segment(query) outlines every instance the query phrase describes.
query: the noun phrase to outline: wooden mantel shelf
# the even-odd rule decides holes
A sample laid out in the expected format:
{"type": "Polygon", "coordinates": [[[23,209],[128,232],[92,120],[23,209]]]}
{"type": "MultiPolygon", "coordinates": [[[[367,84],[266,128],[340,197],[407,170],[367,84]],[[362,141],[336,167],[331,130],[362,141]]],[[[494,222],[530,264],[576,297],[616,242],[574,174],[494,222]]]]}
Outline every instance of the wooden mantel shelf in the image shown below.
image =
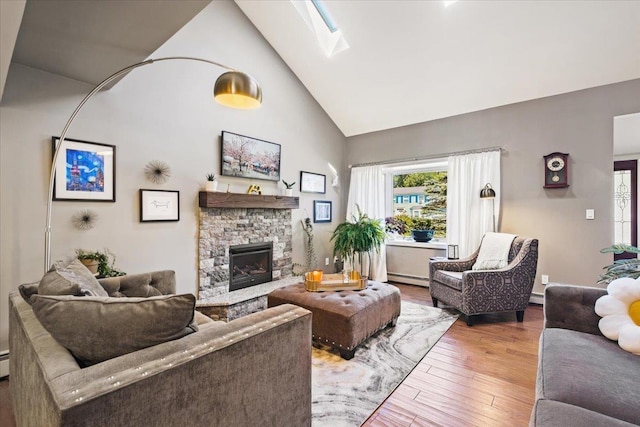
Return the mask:
{"type": "Polygon", "coordinates": [[[199,194],[199,207],[204,208],[256,208],[279,209],[295,209],[299,208],[299,197],[292,197],[276,195],[263,195],[235,193],[217,192],[211,192],[201,191],[199,194]]]}

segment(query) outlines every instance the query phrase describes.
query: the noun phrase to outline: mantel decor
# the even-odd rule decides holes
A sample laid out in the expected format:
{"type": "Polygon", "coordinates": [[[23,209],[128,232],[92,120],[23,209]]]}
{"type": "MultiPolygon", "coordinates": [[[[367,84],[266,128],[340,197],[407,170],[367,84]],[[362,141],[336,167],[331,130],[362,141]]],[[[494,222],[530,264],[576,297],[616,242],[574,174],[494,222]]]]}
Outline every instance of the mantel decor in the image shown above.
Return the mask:
{"type": "MultiPolygon", "coordinates": [[[[55,172],[53,201],[82,201],[115,202],[115,161],[116,147],[112,145],[71,139],[66,139],[67,143],[62,150],[62,155],[65,161],[58,163],[55,172]]],[[[52,154],[54,154],[59,137],[52,137],[52,154]]]]}
{"type": "Polygon", "coordinates": [[[126,67],[107,77],[85,96],[68,119],[60,135],[54,151],[49,181],[49,189],[47,199],[47,208],[45,229],[44,256],[44,272],[48,271],[51,260],[51,233],[52,203],[54,190],[55,174],[58,163],[58,157],[60,152],[65,150],[66,135],[74,119],[89,99],[110,83],[137,68],[161,62],[177,60],[186,60],[209,64],[228,70],[217,78],[213,91],[215,100],[223,105],[234,108],[245,109],[258,108],[262,103],[262,91],[258,82],[249,75],[217,62],[205,59],[192,57],[174,56],[146,60],[126,67]]]}

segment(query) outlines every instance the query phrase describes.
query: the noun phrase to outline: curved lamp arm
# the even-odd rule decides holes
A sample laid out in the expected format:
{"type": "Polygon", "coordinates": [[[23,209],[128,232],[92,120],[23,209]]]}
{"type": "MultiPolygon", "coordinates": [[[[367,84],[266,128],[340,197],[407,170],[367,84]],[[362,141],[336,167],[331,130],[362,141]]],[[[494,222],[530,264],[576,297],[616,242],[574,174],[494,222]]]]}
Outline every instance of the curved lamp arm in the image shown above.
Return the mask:
{"type": "Polygon", "coordinates": [[[65,141],[65,137],[70,126],[76,116],[90,98],[111,82],[134,69],[158,62],[172,60],[190,60],[207,63],[217,66],[230,71],[220,76],[215,86],[216,94],[219,90],[253,99],[251,105],[228,104],[226,105],[242,108],[253,108],[259,106],[262,98],[260,86],[251,77],[228,66],[212,61],[200,58],[175,56],[151,59],[131,65],[116,72],[105,79],[86,95],[73,112],[63,128],[55,147],[49,181],[45,233],[44,266],[44,273],[50,268],[51,256],[51,225],[53,192],[56,166],[59,153],[65,141]],[[234,75],[220,82],[226,74],[234,75]],[[219,84],[228,86],[219,88],[219,84]],[[239,77],[239,81],[234,80],[239,77]]]}

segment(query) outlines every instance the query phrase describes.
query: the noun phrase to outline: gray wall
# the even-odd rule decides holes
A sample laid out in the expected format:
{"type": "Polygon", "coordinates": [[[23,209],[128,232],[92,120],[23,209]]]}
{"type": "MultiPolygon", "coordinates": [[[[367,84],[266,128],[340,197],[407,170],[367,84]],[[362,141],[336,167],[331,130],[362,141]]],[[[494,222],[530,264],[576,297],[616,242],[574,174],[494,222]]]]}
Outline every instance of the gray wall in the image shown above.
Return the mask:
{"type": "MultiPolygon", "coordinates": [[[[111,90],[94,97],[79,114],[67,137],[117,145],[116,203],[54,202],[52,260],[71,256],[76,248],[95,249],[108,248],[117,255],[117,266],[128,273],[165,269],[177,270],[178,292],[196,292],[198,264],[197,250],[198,220],[197,193],[204,185],[206,172],[219,173],[220,131],[227,130],[282,144],[282,179],[298,182],[300,169],[325,174],[330,178],[329,162],[340,170],[345,170],[345,138],[303,86],[233,2],[213,2],[151,57],[179,55],[208,58],[251,73],[263,86],[264,103],[259,110],[241,111],[224,108],[212,100],[212,89],[215,79],[222,71],[207,64],[175,61],[150,65],[134,71],[111,90]],[[139,223],[138,192],[140,188],[179,190],[181,202],[180,221],[175,223],[139,223]],[[144,166],[154,158],[168,162],[172,169],[172,178],[163,185],[152,184],[143,177],[144,166]],[[82,232],[71,228],[70,217],[82,208],[90,208],[100,216],[94,230],[82,232]]],[[[39,280],[43,273],[43,250],[46,191],[51,158],[50,136],[59,135],[67,118],[82,98],[91,88],[84,84],[12,63],[0,111],[0,351],[7,348],[7,295],[21,283],[39,280]]],[[[330,255],[329,236],[338,218],[344,217],[341,189],[335,191],[329,184],[326,195],[301,194],[300,209],[293,211],[293,262],[304,262],[303,233],[299,220],[312,214],[314,199],[333,200],[334,219],[333,224],[319,224],[315,226],[316,250],[320,262],[330,255]]],[[[244,193],[250,183],[260,184],[265,194],[279,194],[283,187],[275,183],[221,177],[219,189],[244,193]]]]}
{"type": "Polygon", "coordinates": [[[348,162],[353,164],[449,153],[470,149],[497,146],[507,146],[502,156],[502,216],[500,224],[500,231],[539,238],[540,252],[535,292],[543,292],[539,275],[548,274],[552,282],[581,284],[594,286],[602,267],[611,262],[610,257],[599,253],[600,249],[611,244],[613,233],[612,217],[613,207],[612,197],[613,141],[613,116],[640,112],[640,79],[486,110],[429,122],[347,138],[348,162]],[[566,189],[543,189],[543,155],[556,151],[570,153],[570,187],[566,189]],[[596,210],[596,220],[585,221],[585,211],[588,207],[596,210]]]}

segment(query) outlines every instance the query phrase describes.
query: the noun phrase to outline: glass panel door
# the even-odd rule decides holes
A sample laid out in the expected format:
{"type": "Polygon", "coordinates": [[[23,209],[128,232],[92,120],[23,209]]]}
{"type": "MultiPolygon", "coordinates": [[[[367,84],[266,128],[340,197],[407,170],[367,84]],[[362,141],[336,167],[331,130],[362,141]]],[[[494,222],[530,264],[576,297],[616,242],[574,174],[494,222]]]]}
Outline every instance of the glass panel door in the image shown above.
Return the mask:
{"type": "MultiPolygon", "coordinates": [[[[637,160],[631,160],[627,161],[618,161],[614,162],[614,242],[617,244],[623,244],[637,246],[637,160]]],[[[615,255],[614,259],[623,259],[634,258],[636,254],[624,253],[625,254],[615,255]]]]}

